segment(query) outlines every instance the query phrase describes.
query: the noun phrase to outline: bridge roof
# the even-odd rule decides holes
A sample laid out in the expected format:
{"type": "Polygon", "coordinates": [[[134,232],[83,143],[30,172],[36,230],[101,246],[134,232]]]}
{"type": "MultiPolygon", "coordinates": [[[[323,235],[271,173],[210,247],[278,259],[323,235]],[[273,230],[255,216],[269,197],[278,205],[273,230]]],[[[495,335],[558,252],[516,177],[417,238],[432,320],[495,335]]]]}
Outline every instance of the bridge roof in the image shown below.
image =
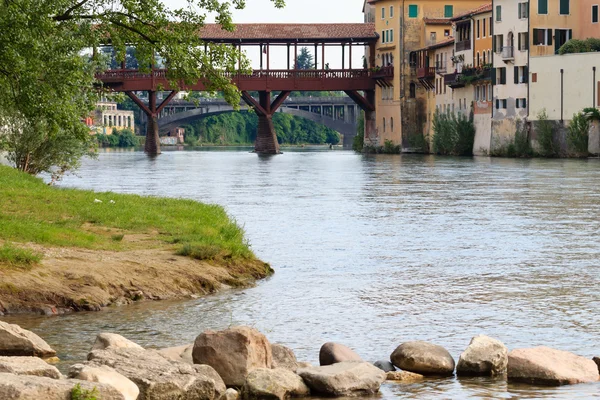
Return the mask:
{"type": "Polygon", "coordinates": [[[259,44],[264,43],[331,43],[354,42],[374,42],[379,38],[373,23],[345,23],[323,24],[236,24],[234,32],[223,30],[219,24],[207,24],[200,30],[200,35],[204,40],[213,42],[259,44]]]}

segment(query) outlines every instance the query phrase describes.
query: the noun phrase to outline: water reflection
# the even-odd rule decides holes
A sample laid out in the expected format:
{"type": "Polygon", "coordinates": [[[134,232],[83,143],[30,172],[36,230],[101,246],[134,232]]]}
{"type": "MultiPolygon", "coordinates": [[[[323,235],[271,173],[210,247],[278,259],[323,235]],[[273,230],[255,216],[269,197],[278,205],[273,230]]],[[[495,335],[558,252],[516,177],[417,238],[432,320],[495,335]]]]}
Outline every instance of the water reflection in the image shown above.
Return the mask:
{"type": "MultiPolygon", "coordinates": [[[[190,198],[223,205],[245,228],[254,251],[277,270],[275,276],[253,288],[185,302],[146,303],[99,313],[72,315],[55,318],[11,318],[41,334],[69,361],[83,359],[97,331],[117,331],[148,347],[161,347],[190,343],[201,330],[222,328],[235,324],[250,324],[266,333],[271,340],[292,346],[302,360],[316,362],[320,344],[330,340],[344,342],[369,360],[384,359],[404,340],[426,340],[439,343],[457,358],[474,335],[484,333],[504,341],[510,348],[547,345],[591,357],[598,354],[600,294],[599,254],[600,208],[598,160],[523,160],[447,158],[428,156],[363,156],[341,151],[306,152],[286,149],[284,155],[265,159],[247,151],[209,151],[205,148],[200,151],[166,151],[152,162],[141,152],[106,152],[96,161],[87,161],[77,177],[68,177],[62,185],[123,192],[190,198]]],[[[381,398],[588,398],[600,395],[600,384],[555,388],[535,388],[479,379],[446,379],[411,385],[385,384],[381,398]]]]}

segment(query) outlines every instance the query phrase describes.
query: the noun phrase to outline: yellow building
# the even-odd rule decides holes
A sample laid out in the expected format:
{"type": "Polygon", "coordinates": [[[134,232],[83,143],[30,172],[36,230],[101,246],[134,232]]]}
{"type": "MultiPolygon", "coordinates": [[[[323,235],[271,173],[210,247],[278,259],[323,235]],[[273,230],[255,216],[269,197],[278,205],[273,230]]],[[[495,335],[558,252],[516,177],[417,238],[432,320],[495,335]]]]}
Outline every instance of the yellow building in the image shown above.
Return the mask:
{"type": "Polygon", "coordinates": [[[557,54],[559,48],[569,40],[573,38],[580,38],[581,29],[578,25],[582,8],[578,3],[580,0],[539,0],[530,2],[530,10],[529,14],[530,28],[530,57],[543,56],[557,54]]]}
{"type": "Polygon", "coordinates": [[[92,130],[96,133],[111,135],[114,129],[120,130],[129,129],[134,132],[135,130],[134,112],[127,110],[119,110],[115,102],[102,101],[97,103],[94,117],[93,128],[92,130]]]}
{"type": "Polygon", "coordinates": [[[456,15],[469,11],[489,2],[482,0],[368,0],[369,5],[372,6],[377,32],[382,36],[376,48],[375,60],[379,66],[394,65],[394,79],[390,88],[377,88],[375,97],[377,113],[376,127],[379,146],[388,140],[401,145],[405,148],[409,146],[411,135],[422,134],[427,123],[426,103],[427,89],[418,82],[416,64],[416,50],[420,49],[448,38],[452,34],[449,29],[449,25],[440,20],[449,20],[456,15]],[[435,19],[441,23],[435,24],[435,19]]]}

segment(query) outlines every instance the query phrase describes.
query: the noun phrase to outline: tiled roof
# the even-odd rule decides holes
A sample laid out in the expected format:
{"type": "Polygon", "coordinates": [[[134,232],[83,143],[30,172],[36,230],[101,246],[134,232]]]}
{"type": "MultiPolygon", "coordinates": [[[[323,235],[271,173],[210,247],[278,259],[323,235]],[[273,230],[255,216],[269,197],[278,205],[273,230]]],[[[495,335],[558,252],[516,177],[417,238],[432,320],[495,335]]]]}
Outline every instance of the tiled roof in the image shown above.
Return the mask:
{"type": "Polygon", "coordinates": [[[454,44],[455,40],[453,37],[451,37],[445,40],[429,46],[426,48],[430,49],[434,49],[444,47],[448,45],[454,44]]]}
{"type": "Polygon", "coordinates": [[[493,7],[491,2],[469,11],[458,15],[452,18],[452,21],[456,21],[464,18],[470,16],[472,16],[488,12],[491,12],[493,7]]]}
{"type": "Polygon", "coordinates": [[[200,34],[201,38],[208,40],[229,42],[238,41],[263,41],[267,42],[280,41],[291,41],[295,40],[304,41],[331,42],[352,39],[360,41],[375,41],[378,37],[373,23],[333,23],[329,24],[236,24],[233,32],[223,30],[219,24],[207,24],[201,29],[200,34]]]}
{"type": "Polygon", "coordinates": [[[424,24],[435,25],[450,25],[452,24],[452,20],[448,18],[428,18],[426,17],[422,20],[426,23],[424,24]]]}

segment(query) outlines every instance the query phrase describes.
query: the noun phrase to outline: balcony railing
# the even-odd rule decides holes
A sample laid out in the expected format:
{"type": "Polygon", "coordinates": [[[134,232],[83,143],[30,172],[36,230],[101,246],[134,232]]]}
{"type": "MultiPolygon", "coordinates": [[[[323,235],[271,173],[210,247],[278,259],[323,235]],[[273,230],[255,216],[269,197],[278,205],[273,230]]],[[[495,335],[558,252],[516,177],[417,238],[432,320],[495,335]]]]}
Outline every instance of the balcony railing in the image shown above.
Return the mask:
{"type": "Polygon", "coordinates": [[[455,73],[451,73],[453,74],[448,74],[444,75],[444,84],[451,87],[451,88],[455,88],[464,87],[465,83],[461,81],[461,74],[455,73]]]}
{"type": "Polygon", "coordinates": [[[463,40],[465,41],[456,42],[456,52],[464,51],[466,50],[470,50],[471,48],[471,41],[469,40],[463,40]]]}
{"type": "Polygon", "coordinates": [[[502,47],[502,59],[505,60],[513,60],[514,58],[514,46],[504,46],[506,47],[502,47]]]}
{"type": "Polygon", "coordinates": [[[419,79],[428,78],[432,78],[434,77],[436,72],[436,68],[434,67],[424,67],[420,68],[417,68],[417,78],[419,79]]]}

